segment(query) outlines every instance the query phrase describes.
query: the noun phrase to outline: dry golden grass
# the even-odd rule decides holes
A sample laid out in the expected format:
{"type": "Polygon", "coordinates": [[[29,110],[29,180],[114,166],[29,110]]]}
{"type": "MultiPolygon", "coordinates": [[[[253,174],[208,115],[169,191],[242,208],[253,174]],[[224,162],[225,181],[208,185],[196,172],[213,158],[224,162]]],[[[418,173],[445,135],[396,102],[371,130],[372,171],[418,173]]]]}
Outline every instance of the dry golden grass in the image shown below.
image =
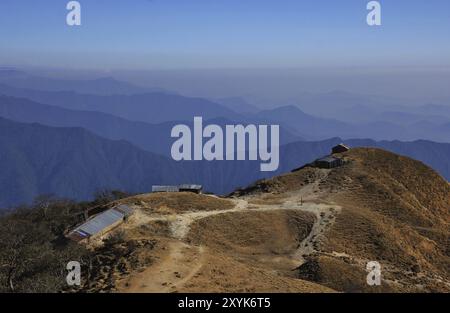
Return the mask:
{"type": "Polygon", "coordinates": [[[253,198],[249,199],[249,204],[256,205],[280,205],[284,203],[285,199],[285,195],[279,194],[275,194],[269,193],[271,194],[263,194],[259,197],[257,198],[253,198]]]}
{"type": "Polygon", "coordinates": [[[327,180],[329,184],[342,185],[342,181],[348,182],[346,187],[352,189],[358,198],[362,198],[376,210],[400,220],[416,226],[430,227],[437,222],[450,223],[450,187],[447,181],[434,171],[420,162],[379,149],[366,149],[360,148],[344,154],[344,158],[350,161],[350,166],[332,172],[327,180]]]}
{"type": "Polygon", "coordinates": [[[335,223],[327,233],[320,248],[324,255],[315,255],[306,266],[315,281],[340,291],[450,291],[450,285],[441,282],[440,278],[450,283],[450,184],[438,174],[423,163],[379,149],[367,148],[357,148],[338,155],[346,161],[344,166],[330,170],[325,170],[309,167],[271,179],[261,181],[248,189],[263,202],[267,194],[293,192],[315,181],[319,183],[321,192],[319,201],[334,203],[342,207],[342,212],[338,215],[335,223]],[[364,262],[377,261],[386,266],[385,278],[399,283],[393,283],[380,288],[366,288],[364,262]],[[351,262],[330,255],[334,252],[344,253],[353,257],[351,262]]]}
{"type": "Polygon", "coordinates": [[[316,168],[307,167],[295,172],[282,175],[271,179],[267,179],[261,180],[257,182],[249,187],[240,191],[243,193],[251,193],[260,194],[262,190],[263,192],[278,193],[284,193],[297,190],[315,181],[322,173],[328,170],[319,170],[316,168]]]}
{"type": "Polygon", "coordinates": [[[207,247],[214,253],[225,253],[230,257],[253,268],[264,269],[285,277],[296,278],[294,269],[298,266],[299,261],[292,257],[301,242],[310,232],[315,219],[314,215],[306,212],[286,210],[278,210],[276,211],[242,212],[229,213],[205,218],[194,223],[186,240],[190,243],[207,247]]]}
{"type": "Polygon", "coordinates": [[[239,261],[225,253],[214,251],[206,256],[205,263],[200,271],[186,284],[177,291],[182,292],[226,292],[249,293],[261,292],[278,293],[284,292],[297,293],[325,293],[336,292],[330,288],[311,282],[299,279],[277,275],[271,270],[252,266],[239,261]]]}
{"type": "Polygon", "coordinates": [[[379,286],[369,286],[366,281],[367,272],[365,270],[364,266],[358,266],[337,258],[325,256],[320,256],[311,258],[311,261],[307,262],[305,266],[301,267],[299,271],[299,277],[305,280],[313,281],[325,286],[341,291],[357,293],[366,292],[394,292],[397,290],[386,284],[379,286]]]}
{"type": "Polygon", "coordinates": [[[120,200],[121,203],[128,204],[134,204],[139,206],[144,209],[146,208],[156,213],[169,214],[187,212],[203,211],[222,210],[232,209],[234,205],[230,200],[206,195],[184,192],[179,193],[156,193],[144,194],[120,200]]]}
{"type": "Polygon", "coordinates": [[[202,219],[192,224],[187,240],[192,243],[200,245],[204,245],[218,250],[231,252],[232,251],[245,254],[268,253],[279,255],[293,252],[301,241],[308,235],[315,220],[314,215],[304,212],[285,210],[278,211],[254,212],[237,212],[218,215],[213,216],[202,219]]]}
{"type": "MultiPolygon", "coordinates": [[[[271,179],[260,181],[239,193],[252,194],[249,207],[256,209],[261,205],[273,204],[275,208],[285,200],[287,193],[291,196],[301,189],[301,196],[309,192],[315,192],[312,201],[336,205],[343,208],[318,242],[317,251],[308,257],[307,262],[296,271],[292,256],[301,242],[310,232],[316,216],[302,211],[284,210],[263,211],[249,210],[206,216],[189,224],[189,232],[180,244],[187,245],[194,256],[198,256],[198,268],[186,282],[177,286],[177,291],[196,292],[329,292],[334,290],[348,292],[415,292],[450,291],[450,275],[450,185],[440,176],[422,163],[381,150],[358,148],[339,155],[347,161],[343,167],[330,170],[307,168],[271,179]],[[382,267],[383,284],[379,287],[367,286],[365,265],[369,261],[378,261],[382,267]]],[[[235,203],[227,199],[189,193],[155,193],[123,199],[122,203],[135,204],[143,210],[162,215],[200,211],[210,211],[232,209],[235,203]]],[[[159,261],[174,253],[166,242],[172,242],[169,222],[151,221],[127,232],[131,240],[153,238],[157,243],[146,257],[159,261]]]]}
{"type": "MultiPolygon", "coordinates": [[[[341,155],[349,162],[347,166],[331,171],[323,187],[326,191],[338,187],[338,192],[329,195],[329,199],[343,207],[342,211],[333,227],[327,234],[327,239],[322,248],[326,252],[339,251],[366,260],[373,260],[395,268],[400,272],[392,276],[404,282],[403,286],[396,286],[395,291],[415,291],[422,290],[420,285],[425,285],[425,290],[449,291],[449,287],[433,280],[429,281],[418,279],[416,274],[420,273],[430,277],[437,275],[450,281],[450,257],[449,253],[450,223],[450,188],[447,182],[430,168],[417,161],[381,150],[360,148],[352,150],[341,155]],[[404,273],[413,272],[411,278],[404,273]]],[[[335,283],[327,285],[340,290],[351,291],[353,287],[330,277],[327,278],[335,283]]],[[[320,262],[331,267],[330,262],[320,262]]],[[[324,268],[322,276],[327,275],[324,268]]],[[[348,268],[349,274],[354,268],[348,268]]]]}

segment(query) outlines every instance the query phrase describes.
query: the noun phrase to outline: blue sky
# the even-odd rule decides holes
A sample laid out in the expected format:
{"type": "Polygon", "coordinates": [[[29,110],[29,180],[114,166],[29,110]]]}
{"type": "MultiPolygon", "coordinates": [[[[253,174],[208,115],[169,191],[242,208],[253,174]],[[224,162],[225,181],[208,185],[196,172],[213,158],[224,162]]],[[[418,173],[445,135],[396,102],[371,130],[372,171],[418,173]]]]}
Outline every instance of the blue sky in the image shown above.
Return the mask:
{"type": "Polygon", "coordinates": [[[67,0],[0,0],[0,65],[25,65],[76,68],[121,69],[186,68],[256,68],[318,66],[450,66],[450,0],[382,0],[382,27],[369,27],[366,23],[366,0],[158,0],[80,0],[82,7],[82,27],[69,27],[65,24],[67,0]]]}

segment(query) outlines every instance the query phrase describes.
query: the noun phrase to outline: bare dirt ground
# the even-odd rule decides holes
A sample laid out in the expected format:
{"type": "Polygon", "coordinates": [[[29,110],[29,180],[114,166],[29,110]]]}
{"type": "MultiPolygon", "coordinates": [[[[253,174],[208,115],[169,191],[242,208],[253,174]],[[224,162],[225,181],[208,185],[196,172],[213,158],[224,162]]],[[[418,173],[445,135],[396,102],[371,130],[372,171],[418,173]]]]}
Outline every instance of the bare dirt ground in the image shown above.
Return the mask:
{"type": "Polygon", "coordinates": [[[139,195],[117,201],[135,208],[135,212],[126,222],[104,236],[92,239],[89,245],[100,253],[98,271],[106,273],[102,278],[105,283],[92,290],[127,292],[398,292],[446,292],[450,291],[449,268],[448,231],[450,223],[450,191],[448,183],[429,168],[419,162],[381,150],[360,148],[341,155],[346,163],[341,167],[330,170],[307,166],[300,170],[257,182],[225,198],[187,193],[155,193],[139,195]],[[370,260],[379,262],[382,269],[381,286],[367,285],[367,264],[370,260]],[[108,238],[117,238],[105,248],[108,238]],[[104,259],[110,260],[106,267],[101,265],[104,259]]]}
{"type": "Polygon", "coordinates": [[[160,261],[144,270],[143,272],[134,274],[125,281],[124,292],[138,293],[153,292],[171,292],[182,286],[187,282],[200,270],[204,263],[204,248],[188,245],[180,241],[171,241],[168,245],[168,249],[167,253],[160,261]]]}
{"type": "Polygon", "coordinates": [[[117,284],[117,291],[124,292],[329,292],[335,290],[349,292],[440,292],[449,290],[448,267],[448,210],[450,201],[448,183],[421,163],[376,149],[355,149],[344,156],[346,163],[343,167],[331,170],[307,167],[299,171],[260,181],[225,198],[204,195],[172,194],[161,195],[149,194],[127,199],[127,203],[135,208],[136,212],[129,222],[121,226],[132,240],[150,238],[157,242],[150,252],[151,262],[132,272],[117,284]],[[382,286],[376,287],[368,286],[366,264],[375,260],[382,265],[382,286]]]}
{"type": "MultiPolygon", "coordinates": [[[[324,203],[320,201],[320,181],[326,178],[327,173],[325,170],[321,178],[297,191],[281,195],[275,195],[276,202],[267,201],[262,204],[256,201],[255,195],[228,199],[233,202],[234,207],[222,210],[213,210],[164,214],[145,211],[136,206],[136,212],[130,221],[121,228],[131,229],[157,222],[166,224],[169,232],[167,245],[160,255],[159,260],[143,271],[133,274],[120,284],[118,290],[124,292],[173,292],[186,289],[194,278],[198,278],[202,269],[205,265],[205,260],[211,259],[213,253],[217,253],[201,243],[190,243],[186,240],[192,225],[200,220],[245,212],[247,214],[265,212],[279,212],[288,211],[303,212],[311,214],[315,217],[311,230],[299,244],[297,248],[288,255],[270,255],[271,260],[268,264],[275,262],[283,262],[286,268],[294,269],[302,264],[307,256],[318,251],[323,234],[334,221],[335,217],[340,211],[340,207],[331,203],[324,203]]],[[[252,268],[260,267],[264,269],[265,254],[254,258],[255,262],[250,263],[252,268]]],[[[204,196],[215,198],[215,196],[204,196]]]]}

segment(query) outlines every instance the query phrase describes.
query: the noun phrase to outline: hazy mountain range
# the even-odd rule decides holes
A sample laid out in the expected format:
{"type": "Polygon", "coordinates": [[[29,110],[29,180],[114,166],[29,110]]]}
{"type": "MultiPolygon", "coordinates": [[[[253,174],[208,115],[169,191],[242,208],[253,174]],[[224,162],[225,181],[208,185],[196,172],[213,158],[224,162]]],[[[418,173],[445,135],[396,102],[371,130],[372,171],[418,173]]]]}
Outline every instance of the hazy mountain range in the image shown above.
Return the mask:
{"type": "Polygon", "coordinates": [[[124,94],[133,94],[149,92],[168,92],[161,88],[155,88],[141,87],[121,81],[118,81],[111,77],[104,77],[93,79],[63,79],[40,76],[35,75],[19,70],[11,68],[13,69],[0,69],[0,82],[19,88],[32,89],[47,91],[76,91],[81,93],[85,93],[99,95],[124,94]]]}
{"type": "MultiPolygon", "coordinates": [[[[233,97],[211,101],[206,99],[181,96],[175,93],[149,89],[110,79],[84,81],[62,80],[32,76],[16,71],[0,71],[0,134],[1,186],[0,208],[29,202],[36,196],[49,193],[76,199],[89,199],[96,190],[105,188],[136,192],[150,191],[152,185],[193,182],[203,184],[208,191],[223,194],[262,178],[289,171],[328,153],[332,146],[343,141],[353,147],[360,146],[379,147],[420,160],[434,168],[446,179],[450,179],[450,144],[422,140],[427,139],[450,142],[450,115],[446,106],[432,105],[408,108],[391,104],[379,109],[379,116],[374,113],[373,104],[357,105],[358,101],[350,98],[347,105],[338,101],[340,112],[353,111],[355,119],[341,120],[327,114],[316,116],[303,112],[296,104],[263,110],[239,98],[233,97]],[[206,124],[212,123],[222,125],[238,123],[247,124],[281,124],[280,166],[277,172],[263,174],[259,170],[260,161],[176,162],[168,156],[173,139],[169,136],[173,124],[183,123],[191,125],[194,116],[202,116],[206,124]],[[368,107],[372,113],[365,123],[355,116],[368,111],[368,107]],[[406,143],[398,140],[415,140],[406,143]],[[384,117],[379,122],[377,116],[384,117]]],[[[328,108],[331,112],[331,105],[327,101],[320,109],[328,108]]]]}
{"type": "MultiPolygon", "coordinates": [[[[61,107],[43,104],[22,98],[17,98],[0,95],[0,116],[9,119],[20,122],[29,123],[39,123],[45,125],[57,127],[81,127],[91,131],[100,136],[110,139],[117,140],[121,139],[126,140],[145,150],[152,152],[169,156],[171,145],[174,140],[171,136],[171,130],[173,126],[180,123],[192,126],[193,122],[193,116],[184,116],[187,120],[179,120],[168,121],[158,124],[152,124],[144,122],[128,120],[111,114],[94,111],[87,111],[67,109],[61,107]]],[[[280,144],[284,144],[300,140],[302,138],[281,127],[280,132],[280,144]]],[[[211,120],[205,120],[203,125],[212,124],[216,124],[222,126],[235,123],[227,119],[218,117],[211,120]]],[[[213,111],[206,107],[205,111],[213,111]]]]}
{"type": "Polygon", "coordinates": [[[341,91],[330,91],[332,92],[315,94],[309,93],[301,93],[297,98],[288,100],[285,103],[297,106],[304,111],[311,114],[329,118],[335,118],[342,121],[351,122],[357,121],[362,122],[371,122],[391,117],[396,118],[392,120],[387,121],[398,123],[409,123],[424,120],[432,121],[438,123],[442,123],[450,117],[450,108],[448,105],[436,104],[424,104],[420,105],[414,104],[410,104],[407,100],[371,95],[365,95],[357,94],[341,91]]]}
{"type": "Polygon", "coordinates": [[[336,111],[335,117],[320,117],[306,113],[294,105],[283,106],[272,109],[260,111],[249,104],[241,104],[241,110],[236,108],[239,104],[239,99],[223,100],[218,103],[206,99],[186,97],[172,93],[155,92],[127,95],[120,95],[116,94],[108,95],[83,94],[75,91],[46,91],[13,87],[0,83],[0,94],[26,98],[41,103],[74,110],[102,112],[133,121],[138,121],[153,124],[158,124],[171,121],[192,121],[194,116],[202,116],[205,120],[219,118],[246,124],[275,123],[280,124],[292,136],[307,140],[320,140],[337,136],[344,138],[371,138],[377,140],[404,140],[408,141],[420,139],[442,142],[450,142],[450,131],[448,125],[450,121],[449,107],[433,105],[422,107],[411,107],[408,113],[406,107],[390,107],[384,111],[363,105],[348,107],[339,106],[325,101],[322,107],[329,107],[329,112],[336,111]]]}
{"type": "MultiPolygon", "coordinates": [[[[82,128],[72,128],[50,127],[37,124],[23,124],[0,118],[0,164],[1,176],[0,185],[1,191],[0,208],[29,202],[35,197],[42,194],[50,194],[77,199],[89,199],[99,188],[118,189],[130,192],[145,192],[151,190],[152,184],[168,184],[192,182],[203,184],[206,190],[221,194],[230,192],[238,187],[244,186],[259,178],[267,177],[291,170],[320,156],[328,154],[332,146],[342,141],[338,138],[317,142],[297,142],[280,147],[280,168],[275,172],[263,175],[259,170],[259,161],[215,161],[175,162],[168,158],[142,150],[125,141],[115,141],[102,138],[82,128]]],[[[377,146],[421,160],[438,170],[445,178],[450,179],[450,144],[440,144],[426,141],[408,142],[377,142],[370,140],[350,140],[345,142],[352,146],[377,146]]]]}

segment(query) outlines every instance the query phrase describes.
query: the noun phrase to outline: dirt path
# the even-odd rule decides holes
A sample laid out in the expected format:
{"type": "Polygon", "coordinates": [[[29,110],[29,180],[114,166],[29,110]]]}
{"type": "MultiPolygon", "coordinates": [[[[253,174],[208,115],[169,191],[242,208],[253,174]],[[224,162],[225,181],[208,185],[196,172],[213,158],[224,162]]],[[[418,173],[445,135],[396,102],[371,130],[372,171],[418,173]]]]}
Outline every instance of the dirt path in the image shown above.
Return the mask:
{"type": "Polygon", "coordinates": [[[190,229],[190,225],[197,220],[199,220],[210,216],[236,212],[247,210],[249,205],[248,201],[240,199],[230,199],[235,203],[235,207],[231,209],[193,212],[189,212],[177,214],[147,214],[138,209],[134,212],[132,219],[123,227],[130,228],[134,228],[156,221],[164,221],[169,222],[171,235],[172,238],[182,240],[188,233],[190,229]]]}
{"type": "Polygon", "coordinates": [[[144,271],[130,278],[125,288],[126,292],[173,292],[191,279],[202,268],[205,248],[201,246],[191,246],[182,241],[189,232],[191,223],[210,216],[243,211],[249,212],[254,211],[297,210],[314,214],[316,219],[309,235],[301,242],[299,247],[292,257],[295,264],[299,266],[304,263],[305,257],[319,251],[321,241],[327,228],[331,226],[341,208],[333,204],[320,202],[321,197],[320,182],[326,178],[328,172],[324,172],[316,181],[291,194],[286,195],[281,204],[258,204],[248,203],[252,200],[252,196],[229,199],[235,203],[235,208],[225,210],[203,211],[164,215],[149,215],[142,212],[136,212],[132,228],[153,221],[169,221],[171,236],[175,240],[169,244],[169,251],[164,258],[144,271]]]}
{"type": "MultiPolygon", "coordinates": [[[[319,251],[321,242],[327,229],[335,222],[336,217],[341,211],[341,207],[334,204],[323,203],[319,203],[317,207],[307,206],[301,210],[315,214],[316,220],[309,235],[303,240],[293,257],[299,261],[299,266],[305,262],[305,257],[319,251]]],[[[327,179],[329,172],[328,170],[322,170],[320,176],[312,183],[305,186],[296,193],[297,201],[300,196],[301,201],[318,201],[324,198],[323,192],[320,188],[320,184],[327,179]]]]}
{"type": "Polygon", "coordinates": [[[169,253],[161,260],[140,273],[133,275],[124,283],[124,287],[122,287],[125,292],[136,293],[167,292],[175,292],[177,288],[182,286],[192,278],[202,268],[204,259],[204,247],[199,247],[191,246],[179,241],[173,241],[168,246],[169,253]]]}
{"type": "Polygon", "coordinates": [[[335,220],[336,214],[340,212],[340,207],[327,205],[322,205],[314,210],[306,210],[316,215],[316,220],[309,234],[301,243],[294,255],[294,258],[299,261],[299,266],[305,262],[305,257],[319,251],[321,241],[324,237],[326,229],[330,227],[335,220]]]}

